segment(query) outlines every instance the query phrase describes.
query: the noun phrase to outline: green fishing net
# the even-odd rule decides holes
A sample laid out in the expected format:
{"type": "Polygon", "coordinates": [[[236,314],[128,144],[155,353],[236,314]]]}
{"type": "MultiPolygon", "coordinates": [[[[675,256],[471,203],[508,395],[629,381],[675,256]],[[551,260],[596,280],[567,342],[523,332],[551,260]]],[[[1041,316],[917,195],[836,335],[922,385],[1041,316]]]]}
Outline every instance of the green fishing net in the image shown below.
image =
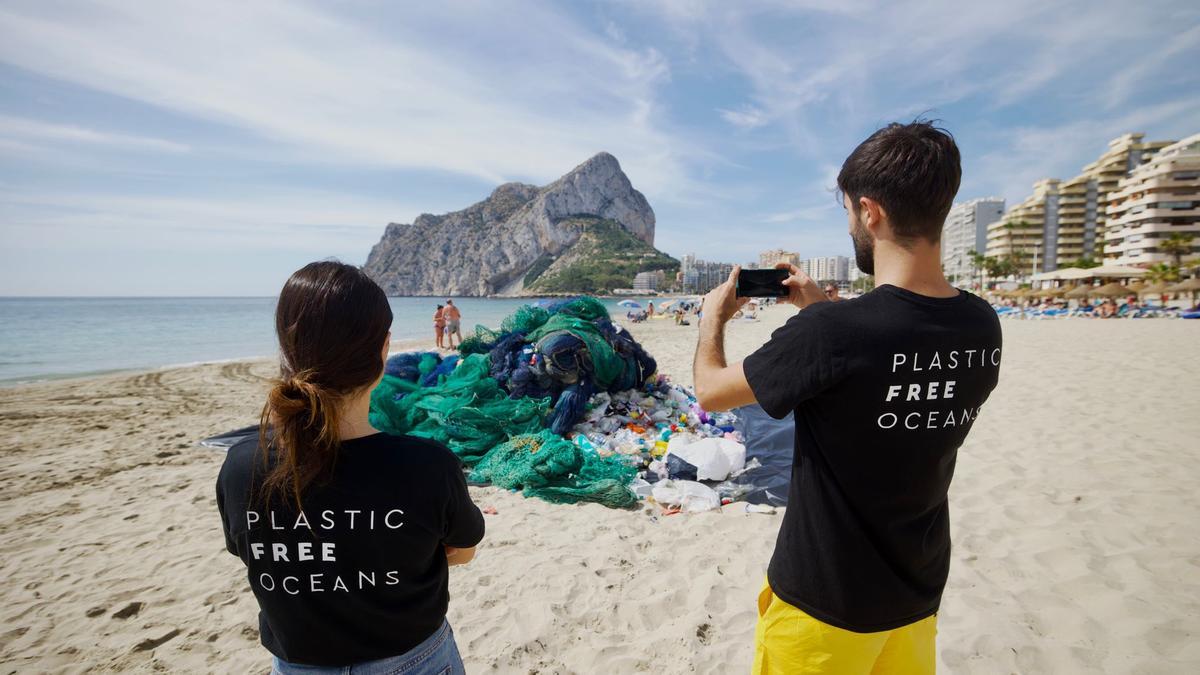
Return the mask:
{"type": "Polygon", "coordinates": [[[476,466],[469,478],[475,482],[489,482],[505,489],[522,489],[527,497],[537,497],[556,503],[597,502],[613,508],[627,508],[637,503],[637,498],[628,486],[637,470],[615,458],[602,458],[593,451],[585,450],[547,430],[534,434],[518,435],[499,445],[476,466]]]}
{"type": "Polygon", "coordinates": [[[418,382],[438,365],[435,355],[424,356],[417,365],[422,377],[415,382],[387,375],[372,393],[370,420],[375,429],[398,435],[407,434],[437,440],[451,449],[469,467],[475,467],[469,478],[474,482],[488,482],[506,489],[521,489],[527,497],[536,497],[555,503],[597,502],[615,508],[631,507],[639,501],[628,486],[638,471],[617,457],[601,457],[593,450],[585,450],[545,428],[550,398],[511,397],[490,374],[489,351],[503,336],[520,332],[528,342],[552,341],[557,334],[569,333],[586,343],[597,383],[604,388],[618,379],[626,366],[592,320],[609,316],[604,304],[594,298],[583,297],[556,303],[548,309],[526,304],[505,319],[498,332],[481,326],[461,343],[459,365],[433,386],[422,387],[418,382]]]}
{"type": "Polygon", "coordinates": [[[464,357],[458,366],[436,386],[427,387],[385,374],[382,382],[372,393],[370,420],[375,429],[394,434],[408,434],[436,440],[445,444],[468,465],[473,465],[493,448],[513,435],[537,432],[543,428],[543,420],[549,405],[549,400],[525,398],[513,399],[488,375],[488,359],[486,355],[477,354],[464,357]]]}
{"type": "Polygon", "coordinates": [[[576,298],[555,302],[549,308],[533,305],[525,305],[520,307],[504,319],[499,330],[494,330],[482,325],[476,325],[474,334],[464,337],[459,347],[460,353],[464,355],[488,352],[495,343],[506,334],[516,332],[527,334],[539,329],[554,316],[572,317],[586,321],[609,317],[609,311],[602,302],[593,297],[583,296],[576,298]]]}

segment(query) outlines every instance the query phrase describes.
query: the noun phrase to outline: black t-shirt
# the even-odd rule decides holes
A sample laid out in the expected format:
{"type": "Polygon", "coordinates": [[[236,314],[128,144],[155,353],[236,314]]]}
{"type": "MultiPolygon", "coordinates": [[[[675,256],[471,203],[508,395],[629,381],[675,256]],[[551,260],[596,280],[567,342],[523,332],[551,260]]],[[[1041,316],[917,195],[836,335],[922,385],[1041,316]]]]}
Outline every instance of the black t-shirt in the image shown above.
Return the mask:
{"type": "Polygon", "coordinates": [[[458,458],[441,444],[420,438],[378,434],[342,442],[331,480],[313,485],[302,494],[302,512],[290,506],[264,506],[260,497],[264,470],[256,437],[231,446],[217,481],[217,498],[228,549],[247,565],[249,583],[260,605],[259,621],[262,643],[271,653],[288,662],[311,665],[340,666],[403,654],[433,634],[443,624],[448,604],[448,567],[443,544],[463,548],[476,545],[484,534],[484,518],[469,496],[458,458]]]}
{"type": "Polygon", "coordinates": [[[929,298],[886,284],[857,299],[815,304],[799,312],[773,334],[770,341],[744,361],[744,371],[759,404],[774,418],[795,412],[795,448],[788,505],[768,570],[768,579],[777,596],[830,625],[858,632],[889,630],[936,613],[948,574],[950,555],[948,495],[958,449],[998,379],[1002,335],[997,315],[986,302],[962,290],[956,298],[929,298]]]}

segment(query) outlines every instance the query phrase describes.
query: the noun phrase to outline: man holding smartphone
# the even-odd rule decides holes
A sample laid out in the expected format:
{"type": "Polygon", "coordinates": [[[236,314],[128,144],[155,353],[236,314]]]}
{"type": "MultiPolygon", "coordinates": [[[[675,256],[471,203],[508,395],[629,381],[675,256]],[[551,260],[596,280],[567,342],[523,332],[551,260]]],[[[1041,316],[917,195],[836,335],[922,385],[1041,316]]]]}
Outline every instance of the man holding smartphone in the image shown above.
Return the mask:
{"type": "Polygon", "coordinates": [[[754,673],[932,673],[935,669],[936,615],[949,570],[950,545],[947,495],[958,449],[998,379],[1002,336],[997,315],[986,302],[947,283],[940,268],[940,234],[961,179],[959,150],[948,132],[920,120],[879,129],[850,154],[837,177],[859,269],[875,276],[876,290],[851,300],[830,303],[819,286],[794,266],[787,265],[786,300],[800,309],[763,347],[740,363],[726,364],[723,326],[745,300],[736,293],[738,270],[706,297],[694,367],[696,394],[705,410],[723,410],[756,402],[775,418],[794,412],[795,441],[789,500],[758,604],[754,673]]]}

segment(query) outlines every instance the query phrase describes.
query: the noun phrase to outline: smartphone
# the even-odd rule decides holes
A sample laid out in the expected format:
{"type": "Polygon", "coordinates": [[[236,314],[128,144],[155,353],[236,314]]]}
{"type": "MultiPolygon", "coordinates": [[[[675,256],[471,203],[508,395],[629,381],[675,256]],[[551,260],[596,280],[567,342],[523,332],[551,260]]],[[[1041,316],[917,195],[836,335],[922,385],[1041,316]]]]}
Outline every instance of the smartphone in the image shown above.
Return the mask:
{"type": "Polygon", "coordinates": [[[789,289],[781,283],[790,275],[786,269],[741,269],[737,278],[736,297],[786,297],[789,293],[789,289]]]}

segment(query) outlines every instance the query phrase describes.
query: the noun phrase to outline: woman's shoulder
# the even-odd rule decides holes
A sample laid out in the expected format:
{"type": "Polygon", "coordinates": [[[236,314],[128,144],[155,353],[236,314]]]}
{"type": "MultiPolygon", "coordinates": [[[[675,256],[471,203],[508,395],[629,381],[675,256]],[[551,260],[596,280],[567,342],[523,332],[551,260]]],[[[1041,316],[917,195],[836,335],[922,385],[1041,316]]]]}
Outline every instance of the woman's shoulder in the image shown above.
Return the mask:
{"type": "Polygon", "coordinates": [[[239,440],[227,449],[225,458],[218,476],[218,485],[229,490],[247,488],[253,476],[256,460],[261,460],[259,449],[259,438],[257,432],[239,440]]]}
{"type": "Polygon", "coordinates": [[[435,440],[411,435],[404,435],[381,432],[368,438],[373,449],[385,451],[385,456],[395,461],[409,464],[434,465],[459,470],[462,462],[446,445],[435,440]]]}

